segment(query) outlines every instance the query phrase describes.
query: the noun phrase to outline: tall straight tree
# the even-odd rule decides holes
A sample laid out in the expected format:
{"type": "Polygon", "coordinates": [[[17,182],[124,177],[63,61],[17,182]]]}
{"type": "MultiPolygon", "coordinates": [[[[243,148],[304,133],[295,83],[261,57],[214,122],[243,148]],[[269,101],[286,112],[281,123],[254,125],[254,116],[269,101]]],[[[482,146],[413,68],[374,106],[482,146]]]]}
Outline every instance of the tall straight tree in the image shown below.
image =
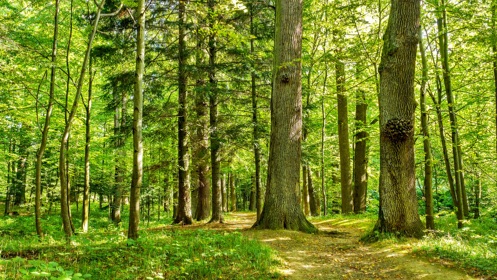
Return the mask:
{"type": "Polygon", "coordinates": [[[340,157],[341,197],[342,202],[341,209],[343,214],[351,213],[354,209],[353,198],[353,190],[351,184],[350,152],[349,138],[348,133],[348,103],[345,88],[345,66],[343,62],[337,60],[336,65],[336,75],[338,118],[339,153],[340,157]]]}
{"type": "Polygon", "coordinates": [[[186,7],[185,0],[179,0],[178,11],[179,42],[178,85],[179,90],[178,97],[178,167],[178,211],[173,223],[192,224],[191,202],[190,191],[190,183],[188,142],[187,131],[187,85],[188,79],[186,70],[187,54],[185,36],[186,32],[185,28],[186,18],[186,7]]]}
{"type": "Polygon", "coordinates": [[[420,99],[421,121],[421,125],[423,136],[424,160],[425,169],[424,170],[424,190],[425,204],[426,226],[427,229],[435,229],[434,223],[433,208],[432,181],[432,163],[431,146],[428,125],[428,117],[426,105],[426,86],[428,78],[428,69],[426,56],[423,42],[421,28],[419,34],[419,45],[422,62],[422,76],[420,90],[420,99]]]}
{"type": "MultiPolygon", "coordinates": [[[[442,77],[449,109],[449,116],[451,128],[452,143],[455,183],[455,193],[457,197],[457,202],[456,206],[458,212],[463,211],[463,216],[468,216],[468,210],[466,194],[465,190],[460,146],[457,119],[454,96],[452,90],[452,85],[449,65],[448,46],[447,16],[446,13],[445,1],[441,0],[440,4],[437,0],[437,20],[438,34],[439,48],[441,59],[443,73],[442,77]]],[[[463,223],[462,219],[458,218],[458,227],[462,229],[463,223]]]]}
{"type": "Polygon", "coordinates": [[[274,52],[273,87],[271,102],[271,125],[270,148],[267,185],[264,206],[260,217],[252,227],[259,229],[283,229],[298,230],[306,232],[317,232],[316,228],[307,220],[299,204],[297,191],[300,180],[301,145],[302,129],[302,70],[301,60],[302,38],[302,0],[276,0],[276,26],[274,52]]]}
{"type": "Polygon", "coordinates": [[[367,167],[368,162],[367,151],[367,142],[368,134],[366,130],[367,106],[365,93],[363,90],[359,90],[356,94],[356,103],[355,126],[355,138],[354,161],[354,188],[353,193],[354,213],[360,213],[366,211],[367,184],[368,180],[367,167]]]}
{"type": "Polygon", "coordinates": [[[90,119],[91,115],[92,99],[93,81],[94,73],[92,68],[93,60],[90,53],[89,76],[89,83],[87,100],[87,104],[83,103],[86,112],[85,127],[85,156],[84,163],[85,161],[84,182],[83,198],[82,217],[82,230],[85,234],[88,230],[89,219],[90,203],[90,152],[91,130],[91,124],[90,119]]]}
{"type": "Polygon", "coordinates": [[[217,55],[216,34],[216,30],[215,30],[217,18],[216,9],[216,0],[207,0],[207,7],[208,5],[209,35],[208,43],[209,61],[209,100],[210,136],[211,167],[212,193],[212,214],[210,222],[223,222],[222,201],[221,197],[222,193],[221,187],[220,166],[220,143],[218,127],[218,95],[216,71],[216,59],[217,55]]]}
{"type": "Polygon", "coordinates": [[[380,74],[380,92],[379,96],[380,122],[380,211],[375,230],[420,238],[423,234],[423,227],[418,212],[415,184],[414,135],[415,108],[416,104],[414,93],[414,77],[420,13],[420,0],[391,0],[391,7],[388,23],[384,36],[384,43],[379,70],[380,74]]]}
{"type": "Polygon", "coordinates": [[[143,172],[143,147],[142,132],[143,110],[143,82],[145,55],[145,0],[138,0],[135,18],[137,19],[136,56],[135,82],[134,89],[133,132],[133,163],[132,180],[130,194],[130,211],[129,216],[128,239],[138,239],[138,229],[140,217],[140,191],[142,186],[143,172]]]}
{"type": "Polygon", "coordinates": [[[45,116],[45,122],[43,127],[41,143],[37,153],[35,184],[35,224],[37,233],[40,238],[43,238],[43,233],[40,220],[41,216],[41,172],[43,155],[47,145],[48,134],[51,116],[53,108],[54,95],[55,89],[56,67],[57,53],[58,31],[58,20],[60,5],[60,0],[55,0],[54,27],[51,61],[50,89],[49,94],[49,99],[47,109],[45,116]]]}

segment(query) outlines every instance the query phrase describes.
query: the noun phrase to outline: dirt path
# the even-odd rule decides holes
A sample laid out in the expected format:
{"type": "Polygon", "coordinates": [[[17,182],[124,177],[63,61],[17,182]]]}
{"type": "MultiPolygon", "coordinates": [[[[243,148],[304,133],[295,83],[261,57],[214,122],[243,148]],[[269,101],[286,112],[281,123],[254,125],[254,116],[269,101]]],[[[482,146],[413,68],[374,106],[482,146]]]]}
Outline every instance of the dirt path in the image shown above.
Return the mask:
{"type": "MultiPolygon", "coordinates": [[[[441,279],[445,280],[478,279],[467,275],[463,272],[455,269],[446,267],[438,263],[431,263],[427,260],[408,254],[409,248],[390,246],[381,248],[376,245],[366,245],[358,242],[365,229],[353,227],[353,220],[340,222],[328,220],[316,224],[322,233],[312,235],[290,231],[244,230],[243,235],[263,242],[275,250],[282,264],[279,270],[285,279],[425,279],[441,279]]],[[[255,214],[243,213],[231,214],[225,225],[203,225],[202,228],[229,229],[248,229],[255,221],[255,214]]]]}

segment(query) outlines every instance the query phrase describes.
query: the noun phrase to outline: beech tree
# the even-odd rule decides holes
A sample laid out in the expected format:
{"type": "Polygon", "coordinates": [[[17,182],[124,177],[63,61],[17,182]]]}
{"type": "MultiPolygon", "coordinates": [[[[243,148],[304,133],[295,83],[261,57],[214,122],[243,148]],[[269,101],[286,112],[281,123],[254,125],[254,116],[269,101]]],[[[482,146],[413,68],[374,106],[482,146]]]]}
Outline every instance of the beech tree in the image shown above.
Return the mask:
{"type": "Polygon", "coordinates": [[[419,217],[415,185],[414,136],[414,127],[416,102],[414,95],[414,77],[420,13],[420,0],[408,1],[392,0],[390,14],[387,27],[384,36],[384,45],[379,69],[380,77],[380,92],[379,96],[380,116],[380,205],[378,221],[375,228],[381,232],[389,232],[408,236],[419,237],[423,235],[423,226],[419,217]]]}

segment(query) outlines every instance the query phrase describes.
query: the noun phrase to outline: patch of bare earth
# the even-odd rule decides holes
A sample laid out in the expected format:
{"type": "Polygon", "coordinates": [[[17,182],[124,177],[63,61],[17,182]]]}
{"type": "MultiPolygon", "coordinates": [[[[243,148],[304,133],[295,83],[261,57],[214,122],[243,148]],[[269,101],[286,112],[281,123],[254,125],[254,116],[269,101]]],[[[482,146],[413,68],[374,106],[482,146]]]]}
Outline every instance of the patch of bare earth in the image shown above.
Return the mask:
{"type": "MultiPolygon", "coordinates": [[[[293,231],[249,230],[243,230],[242,234],[250,238],[256,239],[266,244],[276,251],[281,264],[278,269],[285,279],[413,279],[448,280],[471,279],[484,279],[471,277],[463,271],[447,267],[435,262],[431,262],[427,259],[410,255],[408,247],[389,246],[384,248],[378,246],[360,243],[360,238],[366,229],[356,228],[352,225],[344,225],[345,221],[340,222],[329,220],[314,224],[321,230],[319,234],[311,235],[293,231]]],[[[243,229],[249,229],[255,221],[255,215],[251,213],[232,213],[225,224],[208,224],[188,226],[188,228],[197,227],[226,230],[243,229]]]]}

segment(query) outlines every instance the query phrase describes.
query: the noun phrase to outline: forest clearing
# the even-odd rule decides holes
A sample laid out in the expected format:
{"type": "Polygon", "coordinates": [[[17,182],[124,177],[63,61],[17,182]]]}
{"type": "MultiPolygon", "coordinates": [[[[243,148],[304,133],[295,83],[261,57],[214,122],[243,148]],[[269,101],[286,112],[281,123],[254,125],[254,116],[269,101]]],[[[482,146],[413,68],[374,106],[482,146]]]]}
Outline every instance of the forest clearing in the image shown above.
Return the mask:
{"type": "Polygon", "coordinates": [[[497,1],[408,0],[1,0],[0,9],[0,214],[0,279],[455,279],[497,279],[497,1]]]}

